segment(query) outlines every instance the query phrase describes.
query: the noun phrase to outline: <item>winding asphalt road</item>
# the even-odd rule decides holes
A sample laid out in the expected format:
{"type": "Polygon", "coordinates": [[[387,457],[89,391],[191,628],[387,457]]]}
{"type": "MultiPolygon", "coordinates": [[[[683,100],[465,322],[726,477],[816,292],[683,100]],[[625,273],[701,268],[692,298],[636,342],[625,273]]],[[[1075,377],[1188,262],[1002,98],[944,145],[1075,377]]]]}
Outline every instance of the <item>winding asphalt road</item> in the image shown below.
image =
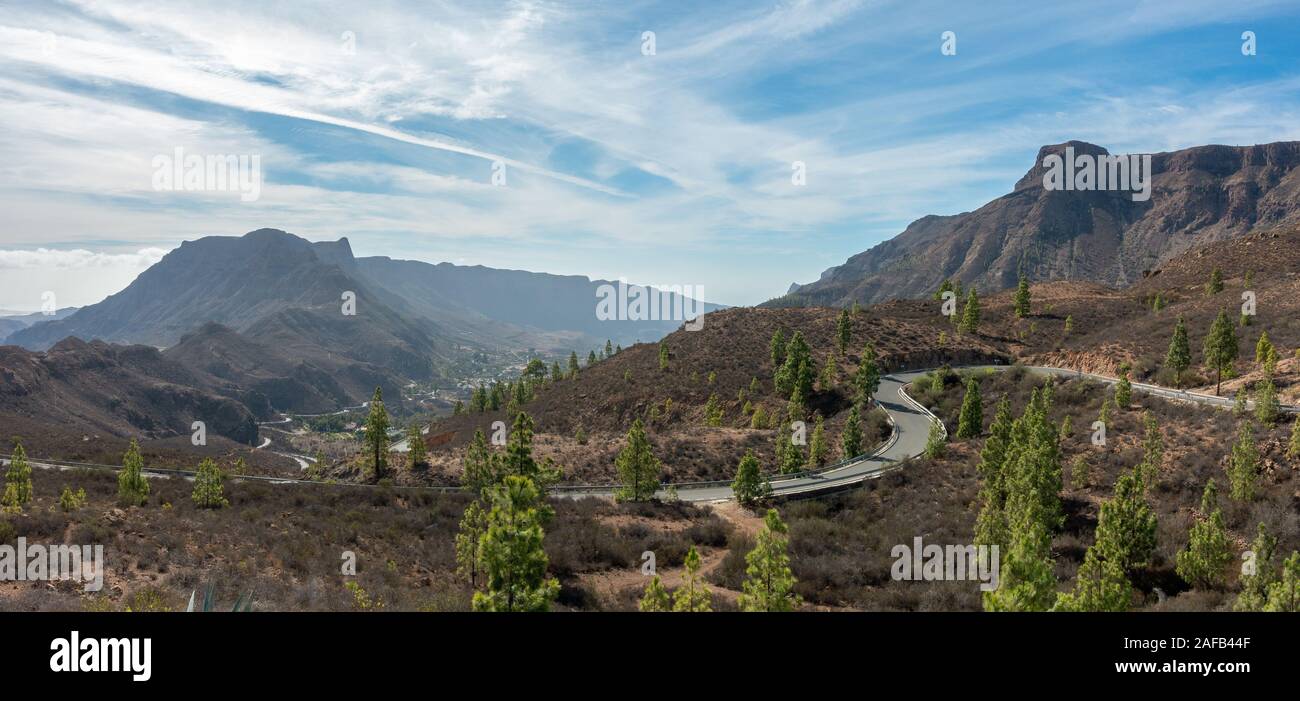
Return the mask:
{"type": "MultiPolygon", "coordinates": [[[[771,484],[773,497],[787,499],[807,497],[838,491],[898,469],[902,461],[922,454],[932,425],[939,420],[904,391],[906,385],[931,371],[927,369],[893,373],[883,377],[873,399],[886,410],[894,429],[889,439],[872,453],[833,465],[816,472],[773,478],[771,484]]],[[[692,502],[722,501],[734,498],[729,481],[698,483],[678,483],[674,485],[677,499],[692,502]]],[[[1232,398],[1176,390],[1140,383],[1133,383],[1133,390],[1172,400],[1198,403],[1230,409],[1234,403],[1232,398]]],[[[575,498],[587,496],[612,496],[616,487],[612,485],[560,485],[550,489],[553,496],[575,498]]],[[[1111,385],[1116,384],[1118,379],[1073,370],[1045,367],[1025,367],[1032,372],[1066,378],[1084,378],[1111,385]]],[[[117,466],[97,465],[30,458],[31,466],[55,469],[68,469],[79,467],[117,470],[117,466]]],[[[147,468],[145,472],[151,476],[175,476],[192,479],[193,471],[147,468]]],[[[283,483],[320,483],[309,480],[248,476],[237,479],[283,483]]],[[[963,366],[954,370],[1006,370],[1008,366],[963,366]]],[[[411,487],[403,488],[430,491],[459,491],[454,487],[411,487]]],[[[1281,410],[1287,413],[1300,413],[1300,406],[1282,405],[1281,410]]],[[[340,487],[373,487],[365,484],[336,483],[340,487]]],[[[670,496],[666,490],[659,490],[658,497],[670,496]]]]}

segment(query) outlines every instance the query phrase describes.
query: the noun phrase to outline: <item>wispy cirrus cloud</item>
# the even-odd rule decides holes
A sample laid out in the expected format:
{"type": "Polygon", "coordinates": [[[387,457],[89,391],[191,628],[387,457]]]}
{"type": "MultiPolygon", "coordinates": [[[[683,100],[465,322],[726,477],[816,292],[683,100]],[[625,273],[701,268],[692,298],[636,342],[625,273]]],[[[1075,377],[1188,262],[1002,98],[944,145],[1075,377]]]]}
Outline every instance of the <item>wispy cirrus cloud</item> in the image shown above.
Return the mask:
{"type": "MultiPolygon", "coordinates": [[[[0,205],[8,215],[0,249],[104,247],[113,255],[174,246],[182,239],[275,226],[318,240],[348,235],[358,253],[703,285],[717,301],[752,304],[894,234],[917,216],[968,210],[1008,190],[1041,144],[1082,137],[1118,150],[1169,150],[1208,142],[1241,143],[1297,138],[1296,51],[1284,38],[1300,18],[1277,2],[1244,2],[1228,8],[1122,2],[960,6],[845,0],[732,1],[689,7],[676,3],[589,4],[536,1],[511,2],[330,4],[272,6],[251,1],[182,8],[135,1],[11,4],[0,21],[0,205]],[[192,153],[261,154],[266,182],[256,203],[218,192],[155,192],[150,186],[151,158],[179,146],[192,153]],[[1253,27],[1260,33],[1261,55],[1247,59],[1238,52],[1240,30],[1253,27]],[[958,35],[958,55],[939,56],[939,34],[950,29],[958,35]],[[656,55],[641,53],[643,31],[656,34],[656,55]],[[806,186],[789,178],[795,160],[807,166],[806,186]],[[506,187],[493,185],[494,163],[505,163],[506,187]]],[[[120,284],[104,276],[100,296],[120,284]]]]}

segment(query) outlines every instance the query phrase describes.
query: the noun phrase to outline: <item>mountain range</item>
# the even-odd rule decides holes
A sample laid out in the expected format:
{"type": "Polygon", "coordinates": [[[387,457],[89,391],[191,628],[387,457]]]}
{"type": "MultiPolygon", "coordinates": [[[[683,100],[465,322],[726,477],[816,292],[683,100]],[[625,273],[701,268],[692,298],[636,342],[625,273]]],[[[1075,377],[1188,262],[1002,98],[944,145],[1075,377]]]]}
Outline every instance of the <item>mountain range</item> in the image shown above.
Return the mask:
{"type": "Polygon", "coordinates": [[[946,277],[987,292],[1013,287],[1022,273],[1032,282],[1063,280],[1090,281],[1116,287],[1125,287],[1184,251],[1256,231],[1300,221],[1300,142],[1281,142],[1243,147],[1209,145],[1150,155],[1151,198],[1138,201],[1130,190],[1048,190],[1044,185],[1045,163],[1050,156],[1064,156],[1068,147],[1077,159],[1109,155],[1105,148],[1079,140],[1041,147],[1033,165],[1010,192],[969,213],[918,218],[900,234],[825,271],[816,282],[792,286],[785,296],[767,302],[767,306],[845,305],[921,297],[937,289],[946,277]]]}

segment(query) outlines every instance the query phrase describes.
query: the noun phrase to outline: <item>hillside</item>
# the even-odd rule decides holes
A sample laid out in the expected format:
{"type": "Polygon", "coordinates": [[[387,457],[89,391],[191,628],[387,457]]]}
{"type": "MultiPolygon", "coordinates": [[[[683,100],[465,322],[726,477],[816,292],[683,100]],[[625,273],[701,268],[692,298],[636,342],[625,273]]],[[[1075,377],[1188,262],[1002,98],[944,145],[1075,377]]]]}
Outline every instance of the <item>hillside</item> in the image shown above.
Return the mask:
{"type": "Polygon", "coordinates": [[[1205,146],[1151,155],[1152,187],[1149,201],[1133,201],[1131,191],[1046,190],[1043,185],[1044,157],[1072,148],[1078,155],[1098,156],[1109,153],[1100,146],[1075,141],[1042,147],[1030,169],[1015,185],[1011,192],[969,213],[919,218],[898,235],[824,272],[818,281],[797,287],[768,306],[813,305],[845,306],[855,301],[865,303],[924,296],[948,277],[987,292],[1014,287],[1021,271],[1034,282],[1069,280],[1094,282],[1117,287],[1140,282],[1143,272],[1157,268],[1182,252],[1258,230],[1300,222],[1300,142],[1281,142],[1247,147],[1205,146]]]}
{"type": "Polygon", "coordinates": [[[11,428],[17,419],[69,427],[82,434],[105,433],[116,436],[137,435],[153,438],[190,435],[192,421],[204,421],[208,434],[223,436],[242,444],[254,444],[259,434],[253,413],[239,401],[202,389],[203,381],[183,366],[169,360],[153,348],[145,346],[120,346],[97,341],[89,343],[71,337],[43,353],[35,353],[13,346],[0,346],[0,419],[11,428]]]}

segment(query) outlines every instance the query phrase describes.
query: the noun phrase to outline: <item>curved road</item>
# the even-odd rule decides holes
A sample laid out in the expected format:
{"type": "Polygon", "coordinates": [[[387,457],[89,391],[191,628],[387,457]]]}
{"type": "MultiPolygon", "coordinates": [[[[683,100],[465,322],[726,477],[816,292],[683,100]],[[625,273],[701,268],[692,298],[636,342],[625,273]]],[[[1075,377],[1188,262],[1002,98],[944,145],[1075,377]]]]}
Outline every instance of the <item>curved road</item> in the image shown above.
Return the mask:
{"type": "MultiPolygon", "coordinates": [[[[778,498],[797,498],[837,491],[897,469],[902,461],[923,454],[931,425],[938,419],[903,391],[906,385],[932,370],[927,369],[893,373],[883,377],[873,399],[886,410],[894,429],[889,439],[872,453],[825,468],[817,472],[777,477],[771,480],[772,496],[778,498]]],[[[694,502],[720,501],[733,498],[730,481],[675,484],[678,500],[694,502]]],[[[1177,401],[1187,401],[1225,408],[1233,407],[1233,398],[1174,390],[1141,383],[1132,383],[1134,391],[1177,401]]],[[[553,495],[562,497],[613,496],[616,485],[559,485],[550,490],[553,495]]],[[[1117,384],[1117,379],[1073,370],[1025,366],[1032,372],[1068,378],[1085,378],[1106,384],[1117,384]]],[[[31,466],[56,469],[83,467],[118,470],[118,466],[98,465],[34,458],[29,458],[31,466]]],[[[243,476],[236,479],[285,483],[323,484],[312,480],[253,476],[243,476]]],[[[193,471],[145,468],[150,476],[177,476],[192,479],[193,471]]],[[[424,487],[410,486],[396,488],[430,491],[460,491],[455,487],[424,487]]],[[[1008,366],[962,366],[953,370],[1006,370],[1008,366]]],[[[1282,405],[1281,410],[1287,413],[1300,413],[1300,406],[1282,405]]],[[[371,487],[375,485],[353,483],[333,483],[341,487],[371,487]]],[[[656,494],[661,498],[669,495],[664,489],[656,494]]]]}

